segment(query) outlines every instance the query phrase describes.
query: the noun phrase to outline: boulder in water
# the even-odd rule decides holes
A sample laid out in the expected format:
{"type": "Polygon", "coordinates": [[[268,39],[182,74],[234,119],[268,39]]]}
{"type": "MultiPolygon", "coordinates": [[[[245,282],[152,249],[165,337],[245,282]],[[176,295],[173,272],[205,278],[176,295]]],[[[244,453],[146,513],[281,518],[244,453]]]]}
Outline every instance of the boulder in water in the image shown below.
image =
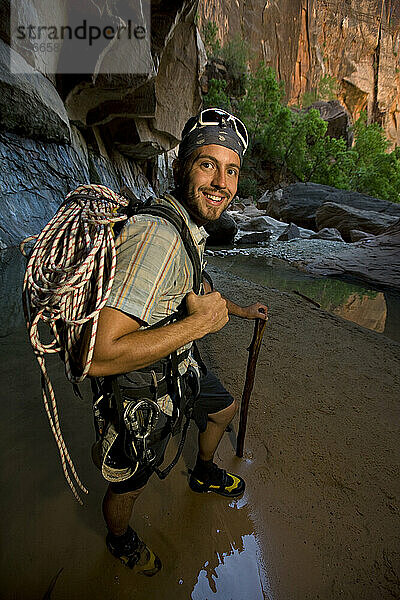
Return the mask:
{"type": "Polygon", "coordinates": [[[218,220],[209,222],[204,226],[209,236],[207,239],[207,246],[220,246],[232,244],[238,229],[238,227],[233,218],[225,212],[224,212],[218,220]]]}

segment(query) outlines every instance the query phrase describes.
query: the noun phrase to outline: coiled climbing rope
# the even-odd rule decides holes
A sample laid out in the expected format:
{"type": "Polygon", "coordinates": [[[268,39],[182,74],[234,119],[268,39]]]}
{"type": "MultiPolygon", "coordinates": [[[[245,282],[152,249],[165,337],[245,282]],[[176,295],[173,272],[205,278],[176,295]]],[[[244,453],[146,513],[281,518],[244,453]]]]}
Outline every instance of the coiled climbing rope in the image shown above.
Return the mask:
{"type": "Polygon", "coordinates": [[[83,504],[74,483],[86,494],[86,489],[79,478],[67,449],[61,432],[54,389],[46,368],[46,355],[58,353],[64,362],[67,379],[74,384],[82,382],[88,373],[92,360],[99,314],[106,303],[114,280],[116,263],[116,253],[112,227],[115,222],[125,220],[126,216],[117,214],[118,209],[128,205],[129,200],[104,186],[91,184],[80,186],[69,194],[59,209],[39,235],[26,238],[20,245],[21,252],[26,256],[24,248],[29,241],[36,240],[28,261],[23,284],[23,294],[24,308],[30,340],[41,371],[42,395],[45,408],[53,435],[57,444],[65,477],[76,499],[83,504]],[[78,373],[80,343],[85,325],[91,322],[91,331],[86,362],[78,373]],[[50,330],[52,339],[46,342],[42,341],[43,324],[47,325],[45,336],[50,330]]]}

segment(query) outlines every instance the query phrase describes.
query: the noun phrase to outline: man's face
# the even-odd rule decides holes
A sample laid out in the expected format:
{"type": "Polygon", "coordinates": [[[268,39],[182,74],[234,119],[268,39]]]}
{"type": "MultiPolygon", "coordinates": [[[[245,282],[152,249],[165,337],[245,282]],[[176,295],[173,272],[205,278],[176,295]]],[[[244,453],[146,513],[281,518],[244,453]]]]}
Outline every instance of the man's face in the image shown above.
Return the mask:
{"type": "Polygon", "coordinates": [[[183,178],[179,181],[181,193],[181,200],[196,223],[200,225],[208,221],[217,220],[233,199],[237,190],[240,166],[240,160],[238,154],[232,150],[221,146],[212,144],[203,146],[198,149],[189,157],[183,172],[177,176],[183,178]]]}

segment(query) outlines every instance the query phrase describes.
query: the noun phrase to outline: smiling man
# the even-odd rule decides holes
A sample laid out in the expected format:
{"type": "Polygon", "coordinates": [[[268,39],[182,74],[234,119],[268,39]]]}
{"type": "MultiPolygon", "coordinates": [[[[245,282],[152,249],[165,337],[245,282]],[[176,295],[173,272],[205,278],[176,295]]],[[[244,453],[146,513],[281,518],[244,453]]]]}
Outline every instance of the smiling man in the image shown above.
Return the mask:
{"type": "MultiPolygon", "coordinates": [[[[189,487],[196,492],[213,492],[230,498],[242,495],[246,486],[243,479],[217,466],[213,460],[216,449],[226,428],[238,409],[235,401],[213,374],[205,368],[193,350],[193,342],[221,329],[229,320],[228,314],[250,319],[266,318],[267,306],[258,302],[246,307],[241,307],[223,297],[204,281],[201,290],[194,291],[194,267],[180,236],[172,223],[160,216],[137,214],[126,223],[117,241],[117,272],[107,306],[101,311],[90,375],[99,377],[129,373],[129,386],[139,377],[141,384],[151,378],[145,394],[154,394],[153,398],[167,421],[177,415],[176,396],[185,401],[185,390],[191,390],[192,416],[199,429],[197,460],[189,479],[189,487]],[[175,321],[167,321],[183,305],[185,309],[175,321]]],[[[174,164],[175,191],[154,201],[157,206],[168,206],[183,220],[201,264],[207,235],[203,227],[206,222],[217,220],[236,195],[241,163],[248,143],[246,127],[236,117],[218,109],[208,109],[189,120],[184,129],[177,159],[174,164]]],[[[103,502],[103,512],[108,530],[106,541],[110,551],[128,566],[147,575],[154,575],[161,567],[161,562],[129,526],[134,504],[154,470],[147,464],[132,465],[118,440],[124,437],[112,416],[100,444],[102,473],[110,483],[103,502]]],[[[154,447],[154,452],[162,455],[164,449],[154,447]]]]}
{"type": "Polygon", "coordinates": [[[194,151],[182,170],[180,160],[175,165],[175,176],[181,200],[197,225],[201,225],[208,221],[213,221],[218,219],[234,198],[237,188],[240,166],[240,161],[238,156],[234,151],[215,144],[211,144],[194,151]],[[179,180],[183,182],[179,188],[179,180]]]}

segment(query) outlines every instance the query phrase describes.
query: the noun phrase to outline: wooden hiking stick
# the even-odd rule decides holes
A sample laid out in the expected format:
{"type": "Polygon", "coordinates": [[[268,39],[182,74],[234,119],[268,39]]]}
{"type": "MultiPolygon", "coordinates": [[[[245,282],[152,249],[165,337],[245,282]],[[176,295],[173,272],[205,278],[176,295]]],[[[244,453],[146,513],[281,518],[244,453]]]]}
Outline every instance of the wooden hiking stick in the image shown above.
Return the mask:
{"type": "Polygon", "coordinates": [[[247,417],[250,397],[253,387],[257,360],[267,320],[261,319],[256,319],[255,322],[253,337],[250,345],[248,349],[249,353],[247,366],[245,383],[241,402],[240,419],[237,440],[236,455],[239,457],[243,457],[244,442],[247,423],[247,417]]]}

